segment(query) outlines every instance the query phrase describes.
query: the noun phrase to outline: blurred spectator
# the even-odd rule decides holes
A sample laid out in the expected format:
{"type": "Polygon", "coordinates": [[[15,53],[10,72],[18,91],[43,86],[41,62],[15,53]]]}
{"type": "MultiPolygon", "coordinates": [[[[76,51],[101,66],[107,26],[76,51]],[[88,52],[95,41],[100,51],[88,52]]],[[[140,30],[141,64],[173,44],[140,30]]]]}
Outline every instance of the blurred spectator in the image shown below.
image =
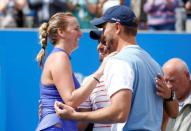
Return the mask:
{"type": "Polygon", "coordinates": [[[23,27],[24,25],[24,18],[23,11],[22,11],[25,6],[27,2],[26,0],[0,0],[0,12],[1,16],[0,27],[3,28],[8,28],[19,27],[23,27]]]}
{"type": "Polygon", "coordinates": [[[37,27],[42,23],[48,21],[49,18],[54,14],[58,12],[68,11],[68,6],[69,2],[65,0],[29,0],[29,6],[32,11],[33,11],[34,15],[34,25],[32,26],[37,27]]]}
{"type": "Polygon", "coordinates": [[[191,10],[191,0],[185,0],[186,4],[185,3],[185,7],[187,10],[191,10]]]}
{"type": "Polygon", "coordinates": [[[186,24],[186,30],[187,32],[191,32],[191,0],[183,0],[185,9],[186,9],[186,17],[187,15],[186,24]]]}
{"type": "Polygon", "coordinates": [[[93,28],[92,24],[90,24],[90,20],[91,20],[95,17],[97,16],[98,8],[98,0],[71,0],[73,6],[74,7],[70,6],[71,8],[69,9],[73,10],[74,15],[76,16],[80,24],[80,26],[82,29],[87,28],[85,29],[89,28],[93,28]]]}
{"type": "Polygon", "coordinates": [[[179,31],[177,32],[181,31],[185,31],[185,25],[187,16],[186,15],[186,9],[185,11],[183,0],[179,0],[179,6],[177,7],[175,11],[176,13],[176,22],[175,27],[176,31],[179,31]]]}
{"type": "Polygon", "coordinates": [[[34,17],[34,13],[29,7],[28,2],[27,4],[24,8],[23,10],[24,18],[24,27],[27,28],[32,28],[33,27],[34,17]]]}
{"type": "Polygon", "coordinates": [[[186,30],[187,32],[191,32],[191,0],[180,0],[179,2],[179,6],[180,7],[176,8],[176,31],[184,31],[186,30]]]}
{"type": "Polygon", "coordinates": [[[113,6],[121,4],[120,3],[120,1],[118,0],[105,0],[105,2],[103,4],[102,13],[106,13],[104,12],[109,8],[113,6]]]}
{"type": "Polygon", "coordinates": [[[121,4],[119,3],[121,2],[125,2],[122,0],[99,0],[99,13],[101,17],[103,13],[104,15],[104,13],[108,8],[113,6],[121,4]]]}
{"type": "Polygon", "coordinates": [[[147,1],[144,6],[144,10],[147,14],[148,26],[150,30],[175,30],[175,8],[178,7],[178,0],[147,0],[147,1]]]}
{"type": "Polygon", "coordinates": [[[145,4],[146,0],[132,0],[131,2],[131,6],[136,15],[137,18],[139,22],[139,27],[138,28],[142,30],[143,28],[143,30],[147,29],[147,16],[143,9],[144,5],[145,4]]]}

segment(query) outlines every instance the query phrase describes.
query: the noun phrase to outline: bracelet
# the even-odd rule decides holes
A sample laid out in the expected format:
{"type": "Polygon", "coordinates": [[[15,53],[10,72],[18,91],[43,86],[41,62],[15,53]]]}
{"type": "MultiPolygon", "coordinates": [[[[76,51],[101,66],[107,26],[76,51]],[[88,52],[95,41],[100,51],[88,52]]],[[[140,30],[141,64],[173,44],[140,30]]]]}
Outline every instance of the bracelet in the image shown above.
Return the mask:
{"type": "Polygon", "coordinates": [[[97,79],[97,78],[93,76],[94,79],[99,83],[100,83],[99,79],[97,79]]]}

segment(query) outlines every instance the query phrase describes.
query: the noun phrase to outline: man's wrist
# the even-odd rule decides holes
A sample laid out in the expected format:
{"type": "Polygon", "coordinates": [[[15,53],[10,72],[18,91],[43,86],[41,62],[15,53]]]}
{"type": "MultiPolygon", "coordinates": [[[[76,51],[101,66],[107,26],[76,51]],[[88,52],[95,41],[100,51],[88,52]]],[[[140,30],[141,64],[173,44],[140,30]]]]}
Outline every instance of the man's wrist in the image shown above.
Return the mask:
{"type": "Polygon", "coordinates": [[[171,96],[168,98],[163,100],[168,101],[172,101],[176,99],[175,92],[173,91],[171,91],[171,96]]]}
{"type": "Polygon", "coordinates": [[[86,112],[75,112],[72,116],[73,121],[74,120],[81,121],[86,121],[85,116],[86,116],[86,112]]]}

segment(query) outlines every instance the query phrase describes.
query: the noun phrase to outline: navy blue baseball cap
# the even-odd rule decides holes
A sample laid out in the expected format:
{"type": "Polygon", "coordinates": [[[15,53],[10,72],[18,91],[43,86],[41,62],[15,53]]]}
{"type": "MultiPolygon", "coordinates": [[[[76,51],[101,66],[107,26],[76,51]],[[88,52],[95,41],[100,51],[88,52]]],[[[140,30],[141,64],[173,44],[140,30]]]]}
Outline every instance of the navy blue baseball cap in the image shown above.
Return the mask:
{"type": "Polygon", "coordinates": [[[112,7],[111,7],[107,9],[105,13],[104,13],[102,17],[93,19],[91,22],[94,26],[98,27],[102,27],[106,22],[110,22],[113,23],[118,22],[123,25],[131,27],[137,27],[136,17],[134,13],[131,8],[128,7],[124,5],[117,5],[112,7]]]}
{"type": "Polygon", "coordinates": [[[89,33],[90,38],[96,40],[100,40],[101,39],[102,31],[98,30],[91,30],[89,33]]]}

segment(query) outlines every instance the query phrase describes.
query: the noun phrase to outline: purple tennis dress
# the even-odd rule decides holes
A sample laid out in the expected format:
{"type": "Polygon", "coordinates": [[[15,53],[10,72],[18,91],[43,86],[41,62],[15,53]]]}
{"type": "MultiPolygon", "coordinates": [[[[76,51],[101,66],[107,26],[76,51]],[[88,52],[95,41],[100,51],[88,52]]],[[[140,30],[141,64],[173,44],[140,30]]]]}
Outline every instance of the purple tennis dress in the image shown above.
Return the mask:
{"type": "MultiPolygon", "coordinates": [[[[56,87],[54,84],[50,85],[45,85],[41,83],[40,88],[40,100],[42,107],[42,114],[40,120],[40,121],[36,130],[37,131],[77,131],[77,122],[73,120],[65,120],[58,117],[55,112],[54,106],[54,102],[57,101],[63,102],[61,97],[58,92],[56,87]],[[60,126],[59,127],[55,126],[56,124],[60,126]]],[[[78,81],[77,80],[73,74],[73,78],[74,84],[76,89],[80,87],[80,85],[78,81]]],[[[62,51],[66,53],[65,51],[59,48],[54,48],[52,52],[52,53],[60,51],[62,51]]]]}

